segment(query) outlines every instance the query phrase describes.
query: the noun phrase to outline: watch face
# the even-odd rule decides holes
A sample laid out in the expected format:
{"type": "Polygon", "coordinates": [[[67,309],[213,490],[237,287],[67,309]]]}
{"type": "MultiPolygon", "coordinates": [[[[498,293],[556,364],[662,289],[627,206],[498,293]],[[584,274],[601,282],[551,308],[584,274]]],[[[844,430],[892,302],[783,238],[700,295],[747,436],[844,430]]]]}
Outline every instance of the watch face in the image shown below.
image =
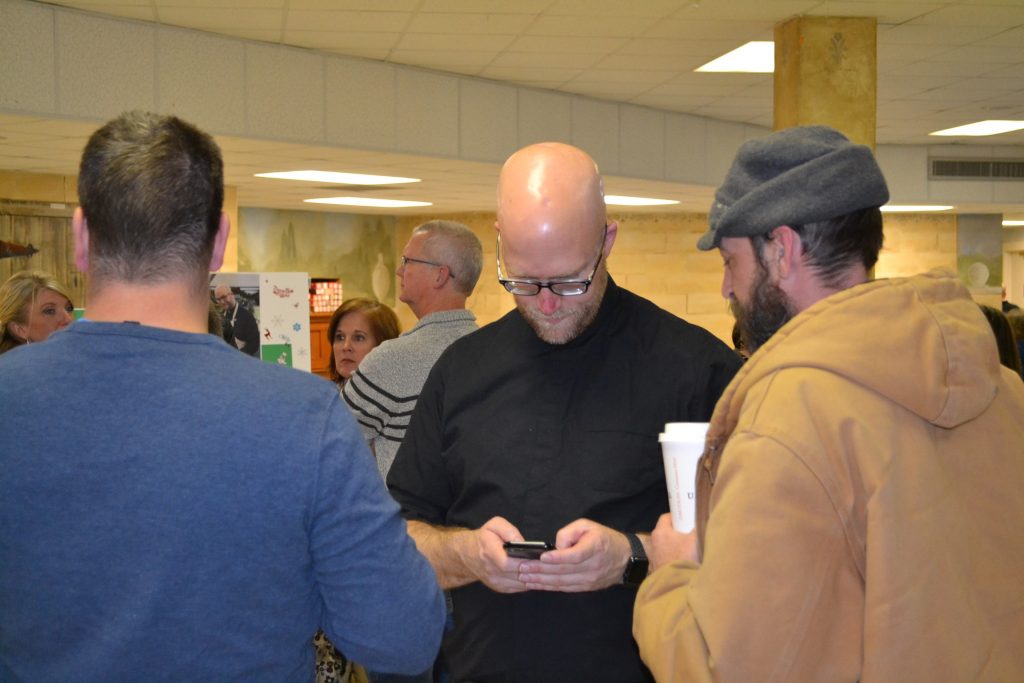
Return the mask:
{"type": "Polygon", "coordinates": [[[647,559],[640,559],[633,557],[627,564],[623,578],[623,583],[628,586],[639,586],[646,577],[648,573],[649,563],[647,559]]]}

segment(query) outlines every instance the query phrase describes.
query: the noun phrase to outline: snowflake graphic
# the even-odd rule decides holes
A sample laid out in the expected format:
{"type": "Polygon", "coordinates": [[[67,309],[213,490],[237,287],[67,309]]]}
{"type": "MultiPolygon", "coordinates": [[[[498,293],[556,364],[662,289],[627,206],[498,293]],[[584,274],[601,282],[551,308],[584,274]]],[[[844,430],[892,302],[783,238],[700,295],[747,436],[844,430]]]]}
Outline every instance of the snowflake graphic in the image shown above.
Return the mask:
{"type": "Polygon", "coordinates": [[[293,324],[292,328],[295,332],[299,332],[302,328],[301,324],[297,322],[293,324]]]}
{"type": "Polygon", "coordinates": [[[274,327],[280,327],[285,323],[284,318],[280,315],[276,315],[272,317],[271,322],[274,327]]]}

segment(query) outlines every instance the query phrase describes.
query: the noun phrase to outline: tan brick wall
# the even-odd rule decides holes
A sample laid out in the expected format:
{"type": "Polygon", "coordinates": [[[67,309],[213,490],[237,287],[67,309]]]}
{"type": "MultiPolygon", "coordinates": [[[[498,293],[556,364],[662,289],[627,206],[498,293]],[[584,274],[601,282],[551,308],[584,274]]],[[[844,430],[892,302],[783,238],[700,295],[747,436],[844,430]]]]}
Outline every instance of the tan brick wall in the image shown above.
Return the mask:
{"type": "MultiPolygon", "coordinates": [[[[65,176],[0,170],[0,200],[54,202],[77,205],[77,176],[65,176]]],[[[226,185],[223,210],[231,222],[231,228],[222,271],[237,271],[238,206],[237,201],[237,189],[226,185]]]]}
{"type": "Polygon", "coordinates": [[[5,199],[19,201],[32,201],[77,204],[77,177],[48,174],[29,173],[0,170],[0,199],[5,199]]]}
{"type": "MultiPolygon", "coordinates": [[[[680,317],[706,328],[730,344],[733,319],[721,294],[722,264],[717,251],[701,252],[696,249],[696,241],[706,228],[707,215],[703,214],[623,214],[609,216],[619,223],[619,233],[609,261],[609,270],[618,283],[680,317]]],[[[951,215],[927,215],[887,214],[885,218],[886,241],[876,269],[876,277],[900,277],[942,267],[956,271],[956,217],[951,215]]],[[[443,216],[467,224],[481,238],[484,254],[484,266],[480,281],[468,304],[482,325],[495,320],[514,307],[514,299],[497,283],[494,263],[495,251],[494,215],[486,212],[443,216]]],[[[415,226],[433,217],[411,216],[398,219],[396,243],[401,250],[415,226]]],[[[415,325],[415,317],[406,305],[400,304],[398,313],[405,330],[415,325]]]]}
{"type": "MultiPolygon", "coordinates": [[[[397,219],[395,242],[397,251],[396,264],[414,228],[427,220],[444,219],[461,222],[471,228],[481,241],[483,252],[483,266],[481,275],[473,294],[467,302],[467,307],[474,312],[480,326],[498,319],[514,307],[514,299],[498,284],[495,267],[495,247],[494,214],[486,213],[461,213],[441,216],[404,216],[397,219]]],[[[398,302],[397,311],[403,330],[407,330],[416,324],[416,318],[407,305],[398,302]]],[[[395,282],[395,292],[400,291],[397,276],[395,282]]]]}
{"type": "MultiPolygon", "coordinates": [[[[694,244],[706,228],[706,214],[615,213],[609,217],[619,222],[619,232],[608,267],[618,283],[688,321],[706,328],[730,344],[733,320],[721,295],[721,262],[717,251],[699,252],[694,244]]],[[[940,267],[956,271],[956,219],[955,215],[919,214],[886,214],[885,219],[886,242],[876,269],[876,277],[900,277],[940,267]]],[[[514,299],[496,282],[494,213],[463,213],[446,216],[407,216],[398,218],[395,243],[399,255],[413,228],[424,221],[441,217],[465,223],[481,238],[484,254],[483,271],[477,288],[468,303],[481,324],[492,322],[514,308],[514,299]]],[[[74,178],[36,174],[0,172],[0,199],[75,202],[74,178]]],[[[226,192],[225,210],[231,218],[237,236],[237,207],[233,188],[226,192]]],[[[406,305],[400,303],[396,309],[404,330],[415,326],[416,318],[406,305]]],[[[235,269],[237,261],[236,248],[230,243],[224,270],[235,269]]]]}
{"type": "Polygon", "coordinates": [[[884,218],[885,242],[875,269],[875,278],[903,277],[941,267],[956,272],[956,216],[943,214],[886,214],[884,218]]]}

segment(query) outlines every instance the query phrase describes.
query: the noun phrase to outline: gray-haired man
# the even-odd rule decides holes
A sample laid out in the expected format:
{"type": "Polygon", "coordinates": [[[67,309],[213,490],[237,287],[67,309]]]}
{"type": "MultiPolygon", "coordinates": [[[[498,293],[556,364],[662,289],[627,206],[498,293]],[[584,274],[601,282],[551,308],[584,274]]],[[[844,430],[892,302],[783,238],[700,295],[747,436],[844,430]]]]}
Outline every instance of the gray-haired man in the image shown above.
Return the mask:
{"type": "Polygon", "coordinates": [[[399,298],[411,308],[419,320],[415,327],[395,339],[384,342],[369,353],[344,388],[343,395],[356,417],[365,436],[373,448],[381,475],[386,477],[400,445],[427,375],[442,352],[456,339],[477,329],[474,314],[465,308],[467,299],[473,292],[482,268],[482,249],[479,239],[467,226],[453,221],[433,220],[418,226],[405,246],[397,272],[401,282],[399,298]]]}

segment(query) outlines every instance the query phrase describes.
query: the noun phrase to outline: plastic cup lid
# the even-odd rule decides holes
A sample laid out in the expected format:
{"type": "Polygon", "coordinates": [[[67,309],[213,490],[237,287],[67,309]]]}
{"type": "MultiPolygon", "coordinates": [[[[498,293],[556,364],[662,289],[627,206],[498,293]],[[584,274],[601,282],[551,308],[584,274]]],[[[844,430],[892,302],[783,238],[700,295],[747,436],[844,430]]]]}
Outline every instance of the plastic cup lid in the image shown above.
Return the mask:
{"type": "Polygon", "coordinates": [[[679,422],[665,424],[665,431],[659,435],[659,441],[695,441],[704,442],[709,423],[704,422],[679,422]]]}

